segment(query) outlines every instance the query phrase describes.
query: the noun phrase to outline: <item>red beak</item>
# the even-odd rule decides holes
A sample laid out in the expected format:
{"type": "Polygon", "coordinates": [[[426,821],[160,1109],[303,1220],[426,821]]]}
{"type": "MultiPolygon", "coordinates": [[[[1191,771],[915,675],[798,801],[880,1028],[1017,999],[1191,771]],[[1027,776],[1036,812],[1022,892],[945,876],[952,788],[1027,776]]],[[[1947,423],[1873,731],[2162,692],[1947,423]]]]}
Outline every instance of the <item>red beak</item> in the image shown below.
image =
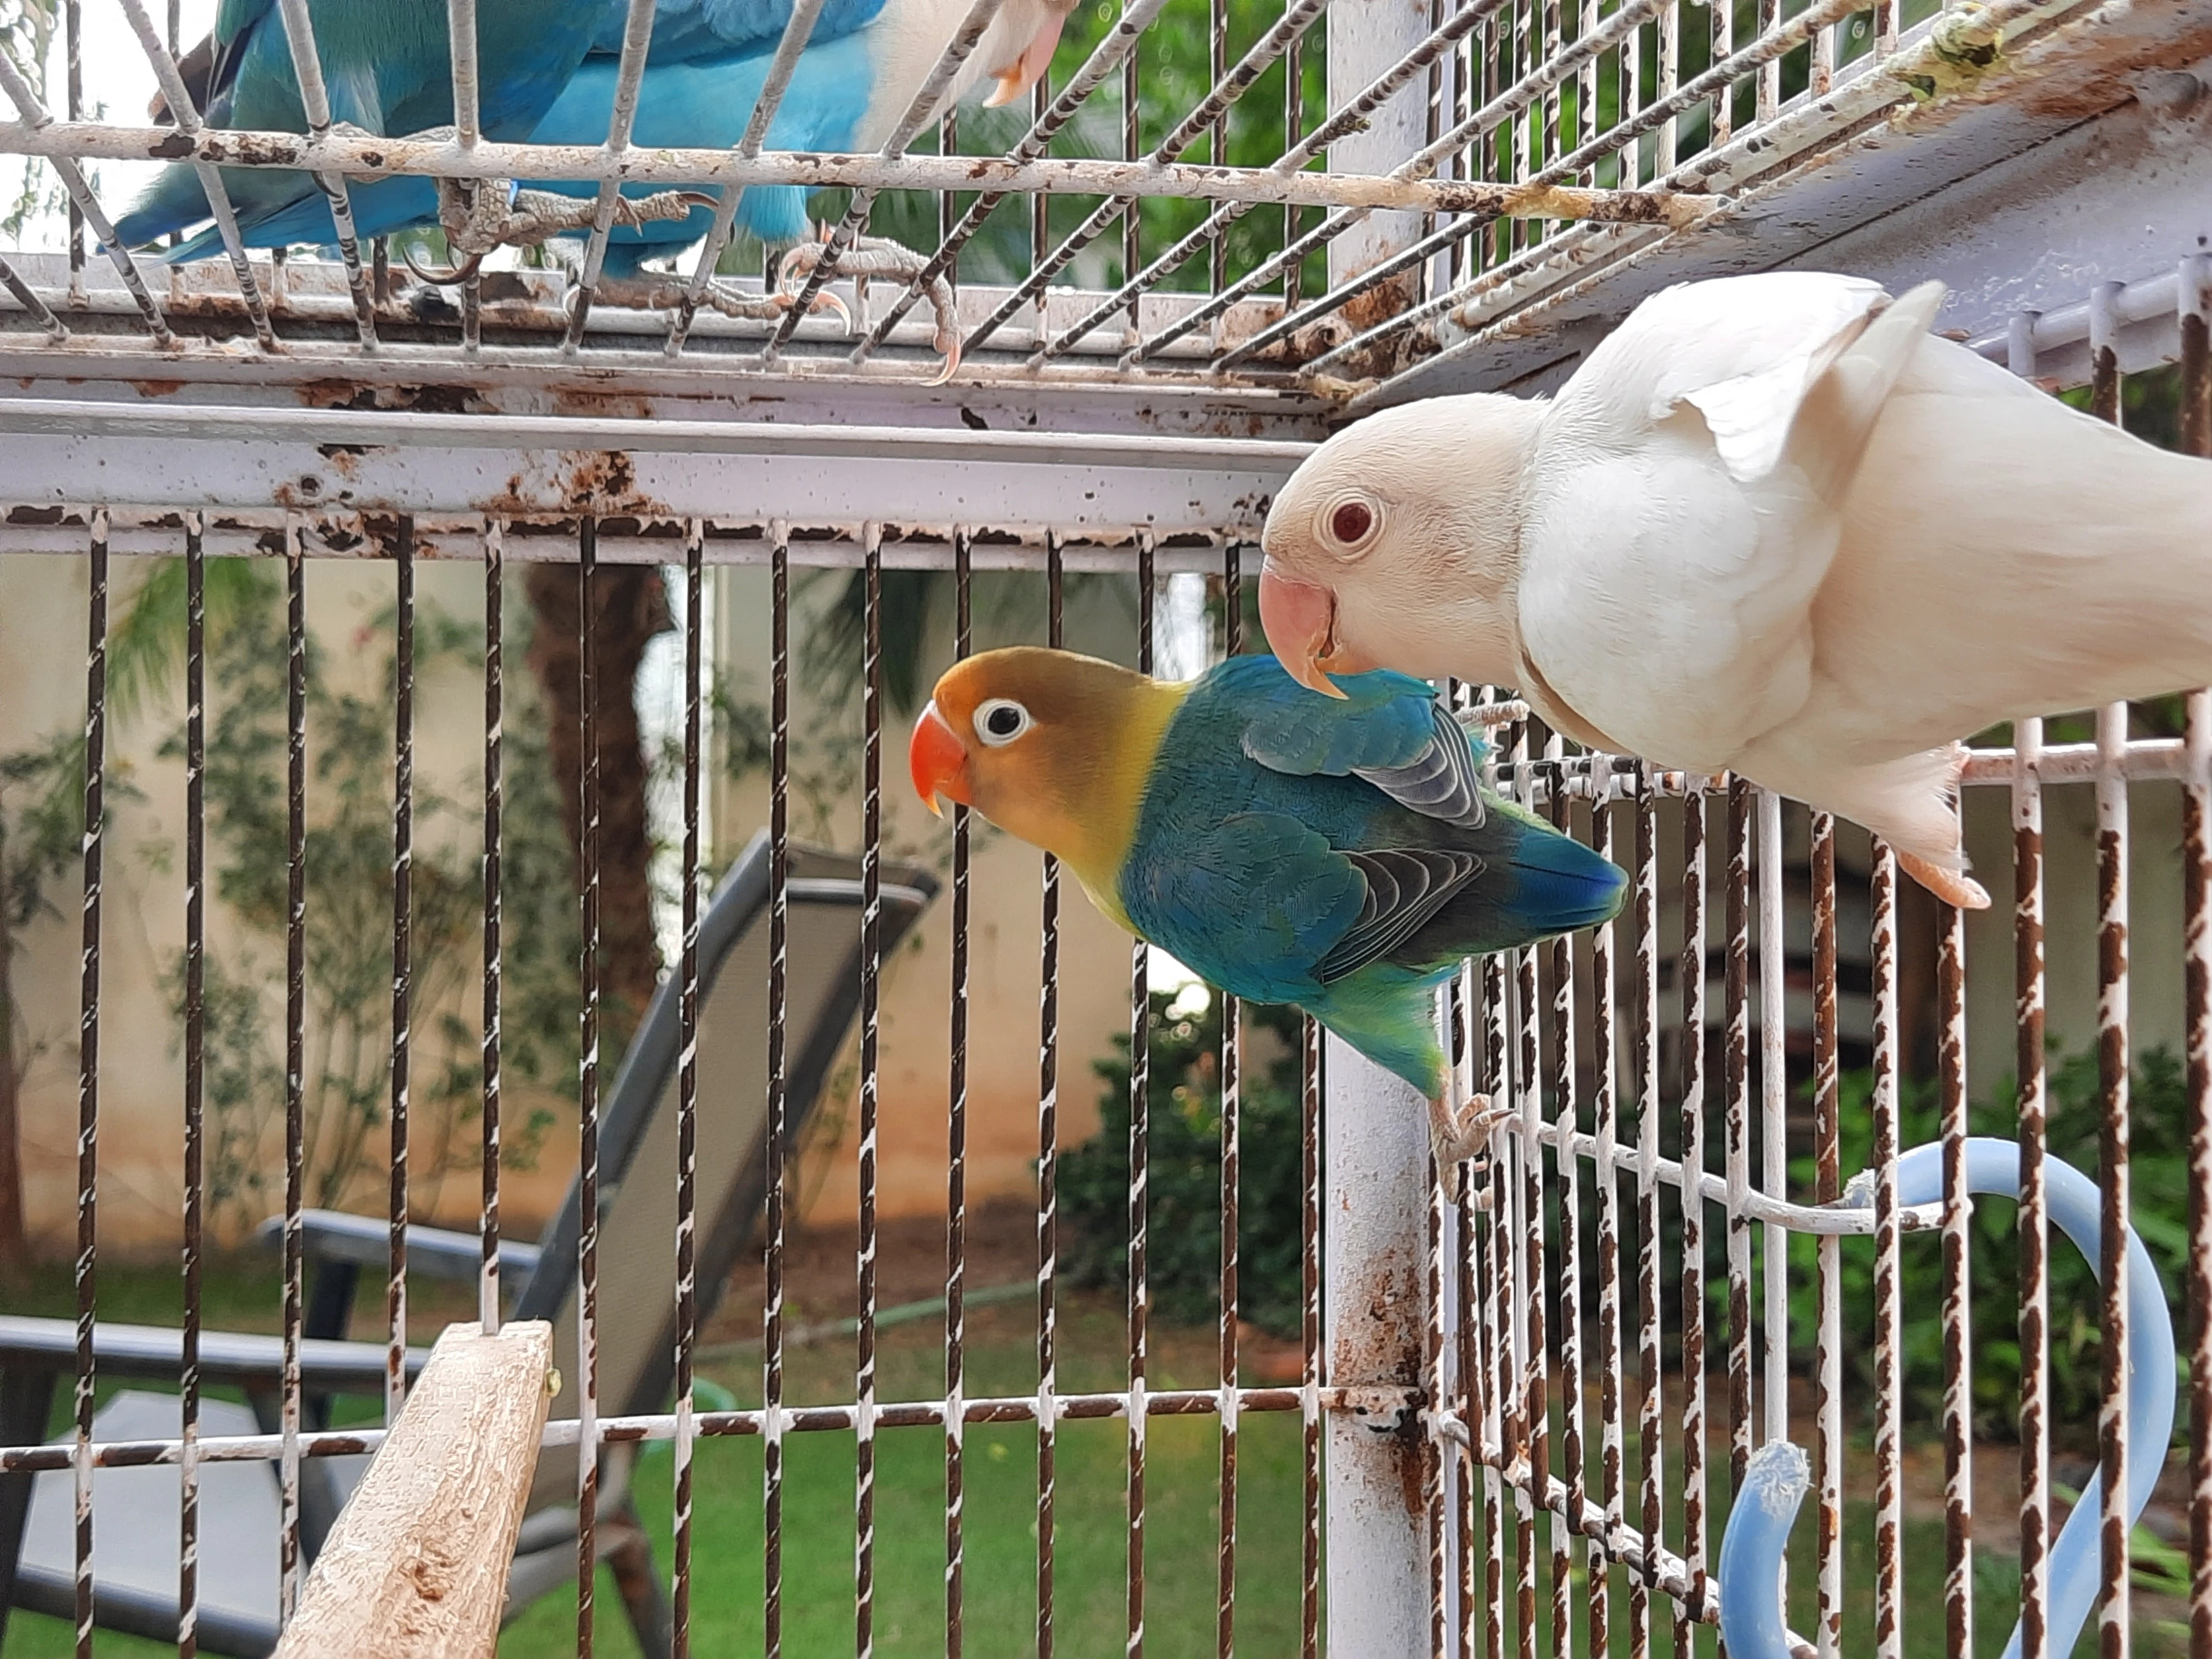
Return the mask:
{"type": "Polygon", "coordinates": [[[1335,598],[1328,588],[1283,574],[1269,558],[1263,562],[1259,586],[1259,603],[1263,629],[1271,648],[1296,682],[1323,695],[1340,698],[1346,695],[1334,684],[1321,666],[1334,652],[1335,598]]]}
{"type": "Polygon", "coordinates": [[[940,798],[963,805],[972,805],[968,756],[963,746],[932,699],[919,716],[909,744],[910,773],[916,793],[934,814],[941,816],[940,798]]]}

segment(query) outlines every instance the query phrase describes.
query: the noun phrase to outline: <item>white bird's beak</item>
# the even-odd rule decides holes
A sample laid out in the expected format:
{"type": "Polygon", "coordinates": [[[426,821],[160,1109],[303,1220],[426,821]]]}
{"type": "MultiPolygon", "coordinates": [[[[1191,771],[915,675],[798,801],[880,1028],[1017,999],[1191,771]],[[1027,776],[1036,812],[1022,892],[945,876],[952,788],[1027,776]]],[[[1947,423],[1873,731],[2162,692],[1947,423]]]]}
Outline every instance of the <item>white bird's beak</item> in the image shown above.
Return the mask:
{"type": "Polygon", "coordinates": [[[1335,596],[1322,586],[1284,574],[1271,558],[1264,560],[1258,590],[1262,625],[1269,647],[1295,681],[1310,690],[1338,699],[1346,696],[1331,680],[1322,665],[1334,655],[1335,596]]]}
{"type": "Polygon", "coordinates": [[[996,88],[984,101],[986,107],[996,107],[1009,104],[1026,94],[1047,72],[1055,52],[1067,13],[1048,7],[1047,21],[1014,63],[994,70],[996,88]]]}

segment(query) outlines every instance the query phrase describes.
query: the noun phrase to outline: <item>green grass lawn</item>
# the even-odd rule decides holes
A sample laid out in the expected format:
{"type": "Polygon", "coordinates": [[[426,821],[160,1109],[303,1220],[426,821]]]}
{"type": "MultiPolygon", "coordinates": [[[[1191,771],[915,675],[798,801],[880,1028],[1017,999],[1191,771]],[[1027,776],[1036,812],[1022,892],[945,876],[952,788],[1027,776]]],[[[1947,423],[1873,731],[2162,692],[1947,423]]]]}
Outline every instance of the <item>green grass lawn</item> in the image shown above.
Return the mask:
{"type": "MultiPolygon", "coordinates": [[[[1198,1418],[1154,1419],[1148,1437],[1146,1650],[1157,1659],[1195,1659],[1215,1651],[1217,1425],[1198,1418]]],[[[1124,1425],[1113,1420],[1062,1423],[1058,1439],[1056,1650],[1069,1659],[1104,1659],[1124,1651],[1124,1425]]],[[[966,1460],[966,1652],[992,1659],[1032,1650],[1035,1618],[1035,1428],[1009,1424],[970,1428],[966,1460]]],[[[787,1440],[783,1557],[784,1651],[792,1659],[837,1659],[854,1651],[854,1444],[850,1434],[805,1433],[787,1440]]],[[[944,1440],[937,1429],[884,1431],[878,1436],[875,1647],[887,1659],[916,1659],[944,1651],[944,1440]]],[[[693,1650],[708,1659],[759,1653],[763,1638],[763,1470],[757,1439],[702,1440],[696,1453],[693,1650]]],[[[1238,1625],[1240,1652],[1267,1659],[1297,1652],[1300,1574],[1300,1431],[1294,1414],[1252,1414],[1244,1419],[1240,1455],[1238,1625]]],[[[970,1316],[969,1394],[1022,1395],[1035,1389],[1028,1310],[998,1306],[970,1316]]],[[[1120,1386],[1122,1323],[1109,1302],[1072,1297],[1063,1321],[1062,1389],[1078,1392],[1120,1386]]],[[[1907,1522],[1905,1651],[1918,1659],[1942,1652],[1941,1524],[1907,1522]]],[[[938,1334],[927,1321],[884,1334],[878,1394],[884,1401],[931,1397],[944,1388],[938,1334]]],[[[1847,1506],[1845,1653],[1871,1653],[1873,1546],[1870,1504],[1847,1506]]],[[[266,1329],[274,1326],[274,1276],[258,1265],[209,1277],[210,1325],[266,1329]]],[[[1987,1549],[1979,1554],[1975,1659],[1996,1659],[2016,1616],[2016,1565],[1987,1549]]],[[[507,1630],[502,1659],[554,1659],[574,1652],[574,1596],[550,1595],[507,1630]]],[[[787,1399],[797,1405],[852,1398],[850,1346],[838,1342],[793,1352],[787,1399]]],[[[173,1277],[109,1268],[102,1273],[103,1315],[148,1322],[175,1318],[173,1277]]],[[[1212,1331],[1156,1331],[1154,1386],[1210,1386],[1212,1331]]],[[[664,1447],[641,1459],[635,1484],[663,1572],[670,1563],[671,1458],[664,1447]]],[[[6,1659],[60,1659],[74,1650],[64,1622],[18,1612],[9,1621],[6,1659]]],[[[597,1652],[615,1659],[636,1653],[611,1579],[603,1571],[597,1595],[597,1652]]],[[[1813,1625],[1810,1508],[1794,1540],[1791,1616],[1801,1632],[1813,1625]]],[[[66,1276],[56,1273],[9,1296],[10,1311],[63,1314],[70,1306],[66,1276]]],[[[704,1370],[745,1404],[758,1403],[758,1368],[744,1358],[704,1370]]],[[[173,1647],[100,1632],[95,1650],[121,1659],[174,1652],[173,1647]]],[[[1549,1652],[1549,1537],[1539,1530],[1539,1651],[1549,1652]]],[[[2172,1633],[2137,1613],[2138,1651],[2179,1651],[2172,1633]]],[[[1614,1649],[1627,1653],[1627,1585],[1613,1572],[1614,1649]]],[[[1568,1597],[1577,1615],[1574,1648],[1586,1652],[1588,1587],[1578,1573],[1568,1597]]],[[[1656,1608],[1655,1652],[1672,1654],[1670,1613],[1662,1599],[1656,1608]]],[[[424,1334],[441,1318],[467,1311],[417,1301],[424,1334]]],[[[380,1285],[362,1307],[363,1329],[380,1317],[380,1285]]],[[[1715,1492],[1713,1536],[1717,1547],[1725,1499],[1715,1492]]]]}

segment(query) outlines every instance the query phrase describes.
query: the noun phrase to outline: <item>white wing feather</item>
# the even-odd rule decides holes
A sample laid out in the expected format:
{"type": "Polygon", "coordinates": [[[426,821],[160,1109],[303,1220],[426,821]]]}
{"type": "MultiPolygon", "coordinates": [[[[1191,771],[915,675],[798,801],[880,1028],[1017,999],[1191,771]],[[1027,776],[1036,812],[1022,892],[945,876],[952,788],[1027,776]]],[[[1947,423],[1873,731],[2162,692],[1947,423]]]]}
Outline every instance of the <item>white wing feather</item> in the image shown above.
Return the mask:
{"type": "Polygon", "coordinates": [[[1814,676],[1811,605],[1838,546],[1841,502],[1888,390],[1923,335],[1942,290],[1931,283],[1875,321],[1887,298],[1878,285],[1852,278],[1787,273],[1682,285],[1650,299],[1588,359],[1549,411],[1530,473],[1518,610],[1523,646],[1557,696],[1612,738],[1671,766],[1715,769],[1803,705],[1814,676]]]}

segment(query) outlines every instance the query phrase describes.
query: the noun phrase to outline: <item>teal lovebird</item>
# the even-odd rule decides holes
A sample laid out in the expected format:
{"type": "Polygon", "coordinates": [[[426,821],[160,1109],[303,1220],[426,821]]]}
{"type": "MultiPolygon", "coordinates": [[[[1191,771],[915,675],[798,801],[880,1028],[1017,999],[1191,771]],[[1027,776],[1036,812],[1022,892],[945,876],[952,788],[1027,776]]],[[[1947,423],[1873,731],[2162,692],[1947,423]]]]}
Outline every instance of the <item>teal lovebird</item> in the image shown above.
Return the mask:
{"type": "Polygon", "coordinates": [[[1061,651],[1017,647],[965,659],[939,679],[910,741],[911,777],[925,802],[958,801],[1064,860],[1103,914],[1226,991],[1256,1002],[1293,1004],[1429,1097],[1437,1166],[1455,1183],[1455,1165],[1478,1152],[1499,1115],[1484,1097],[1454,1105],[1436,1023],[1436,989],[1471,955],[1526,945],[1615,915],[1626,885],[1620,869],[1479,784],[1484,744],[1459,726],[1427,683],[1389,671],[1340,678],[1340,700],[1310,696],[1272,655],[1236,656],[1187,684],[1165,684],[1113,664],[1061,651]]]}
{"type": "MultiPolygon", "coordinates": [[[[768,149],[866,154],[890,137],[969,13],[969,0],[825,0],[764,137],[768,149]]],[[[533,8],[513,0],[478,0],[486,136],[576,148],[602,143],[612,118],[629,0],[557,0],[533,8]],[[532,52],[513,51],[517,17],[532,52]]],[[[744,138],[795,0],[659,0],[630,140],[638,149],[733,148],[744,138]]],[[[487,186],[465,210],[427,177],[397,175],[353,182],[349,200],[358,234],[365,238],[443,223],[466,275],[494,244],[579,234],[594,222],[596,182],[541,180],[526,190],[487,186]]],[[[355,84],[404,88],[388,112],[362,96],[341,117],[379,133],[452,120],[444,0],[392,0],[377,22],[399,42],[380,56],[340,0],[315,0],[321,49],[335,97],[355,84]]],[[[607,304],[658,310],[683,304],[689,283],[644,262],[677,254],[707,234],[721,187],[674,190],[635,183],[623,187],[627,216],[611,229],[598,295],[607,304]]],[[[227,0],[215,46],[219,92],[208,108],[211,125],[301,128],[280,21],[265,19],[272,0],[227,0]]],[[[947,102],[992,83],[988,105],[1015,100],[1046,74],[1075,0],[1006,0],[945,91],[947,102]]],[[[822,256],[800,185],[758,185],[741,191],[738,223],[768,245],[794,245],[779,266],[780,291],[758,295],[710,281],[700,301],[731,317],[776,317],[822,256]]],[[[246,247],[327,245],[337,234],[325,197],[303,174],[228,173],[246,247]]],[[[179,163],[118,226],[126,246],[204,220],[210,211],[192,167],[179,163]]],[[[887,239],[862,235],[839,261],[845,276],[909,278],[927,270],[927,258],[887,239]]],[[[939,276],[927,284],[946,379],[958,364],[959,328],[951,287],[939,276]]],[[[185,262],[222,253],[221,234],[211,226],[161,257],[185,262]]],[[[813,308],[846,309],[824,291],[813,308]]]]}

